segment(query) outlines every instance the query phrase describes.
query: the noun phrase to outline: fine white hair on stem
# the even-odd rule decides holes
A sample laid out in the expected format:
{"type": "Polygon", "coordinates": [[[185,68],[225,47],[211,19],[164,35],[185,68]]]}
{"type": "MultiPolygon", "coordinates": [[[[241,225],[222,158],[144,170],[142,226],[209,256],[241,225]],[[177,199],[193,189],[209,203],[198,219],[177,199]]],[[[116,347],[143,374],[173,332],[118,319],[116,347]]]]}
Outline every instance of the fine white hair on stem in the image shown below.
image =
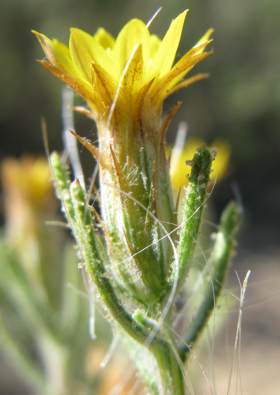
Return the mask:
{"type": "MultiPolygon", "coordinates": [[[[203,379],[204,379],[209,390],[211,395],[215,395],[217,394],[213,392],[213,386],[210,379],[209,375],[207,373],[205,368],[201,362],[200,362],[198,354],[194,349],[185,342],[182,343],[185,345],[190,351],[191,349],[191,357],[192,359],[196,364],[202,375],[203,379]]],[[[173,327],[169,328],[175,336],[178,341],[181,342],[181,337],[180,333],[179,335],[173,327]]]]}
{"type": "MultiPolygon", "coordinates": [[[[175,296],[177,288],[178,279],[178,275],[179,261],[176,247],[170,235],[170,231],[169,233],[166,228],[158,218],[146,207],[138,200],[132,196],[128,193],[119,189],[119,192],[124,195],[129,199],[131,200],[145,211],[160,227],[165,234],[166,237],[169,241],[171,245],[172,251],[173,249],[175,267],[177,268],[175,279],[171,290],[170,295],[167,301],[160,320],[160,326],[163,322],[170,308],[175,296]]],[[[106,185],[113,187],[111,188],[116,188],[116,187],[109,184],[106,185]]],[[[158,329],[155,329],[157,334],[158,329]]]]}
{"type": "Polygon", "coordinates": [[[146,24],[147,28],[149,28],[153,22],[162,10],[163,7],[161,5],[150,18],[146,24]]]}
{"type": "Polygon", "coordinates": [[[236,390],[239,386],[240,394],[243,394],[242,386],[240,366],[241,362],[240,363],[241,357],[241,331],[243,312],[243,307],[245,299],[245,296],[249,278],[251,273],[250,269],[246,274],[242,285],[237,273],[236,272],[237,277],[240,287],[240,298],[239,311],[237,323],[235,339],[234,344],[234,352],[231,365],[227,389],[227,395],[231,394],[230,393],[232,384],[234,368],[237,362],[237,375],[236,390]]]}
{"type": "Polygon", "coordinates": [[[91,193],[95,184],[96,178],[97,178],[99,169],[98,164],[96,164],[93,171],[91,176],[90,181],[86,198],[86,205],[88,205],[91,197],[91,193]]]}
{"type": "MultiPolygon", "coordinates": [[[[175,298],[176,294],[179,277],[179,261],[176,247],[169,233],[165,227],[161,222],[151,211],[135,198],[128,193],[119,189],[119,192],[124,195],[129,199],[130,199],[136,204],[140,207],[158,224],[165,234],[169,241],[174,254],[175,274],[175,278],[168,298],[158,322],[158,325],[154,327],[149,335],[148,335],[144,344],[145,347],[149,348],[150,345],[162,326],[175,298]]],[[[116,187],[110,184],[106,184],[110,187],[116,189],[116,187]]]]}
{"type": "Polygon", "coordinates": [[[112,358],[114,353],[116,350],[119,343],[119,337],[117,333],[113,333],[113,335],[111,343],[108,350],[100,363],[100,367],[103,369],[107,367],[112,358]]]}
{"type": "Polygon", "coordinates": [[[217,313],[216,304],[216,297],[215,293],[213,280],[211,278],[210,283],[210,284],[213,300],[213,307],[212,320],[213,324],[211,325],[207,325],[206,328],[207,342],[209,350],[209,354],[208,352],[210,363],[210,371],[212,387],[213,395],[217,394],[216,384],[215,365],[214,361],[215,349],[215,345],[216,319],[216,311],[217,313]]]}
{"type": "Polygon", "coordinates": [[[87,291],[88,299],[89,313],[89,317],[88,324],[89,334],[92,340],[96,339],[95,329],[96,303],[96,293],[94,285],[91,279],[83,266],[81,272],[84,284],[87,291]]]}
{"type": "MultiPolygon", "coordinates": [[[[172,248],[173,248],[174,254],[177,259],[177,264],[176,268],[178,269],[178,260],[177,251],[173,241],[171,238],[171,234],[172,234],[180,229],[182,225],[181,224],[174,229],[168,232],[162,223],[152,212],[140,202],[129,194],[121,190],[118,191],[123,194],[128,198],[132,200],[144,210],[147,212],[147,215],[151,216],[159,225],[165,233],[163,237],[156,241],[157,243],[164,239],[168,238],[170,240],[172,248]]],[[[177,288],[178,279],[178,275],[174,282],[173,286],[163,312],[160,318],[158,327],[151,331],[149,335],[146,340],[145,345],[148,348],[154,338],[162,325],[171,306],[175,297],[177,288]]],[[[124,382],[120,383],[120,385],[116,387],[113,393],[116,395],[121,394],[121,392],[132,376],[132,374],[127,374],[124,382]]],[[[210,381],[203,367],[199,363],[199,366],[202,372],[204,377],[210,387],[210,381]]],[[[145,248],[139,251],[132,255],[129,259],[133,258],[134,256],[139,254],[146,249],[151,247],[155,243],[150,243],[152,244],[145,247],[145,248]]],[[[211,191],[205,200],[202,204],[192,215],[195,215],[197,211],[206,203],[210,196],[212,191],[211,191]]],[[[130,392],[129,395],[134,393],[135,389],[135,385],[130,392]]],[[[106,184],[115,189],[117,187],[110,184],[106,184]]],[[[175,353],[176,358],[179,359],[178,353],[175,353]]],[[[190,390],[194,395],[194,389],[192,388],[190,390]]],[[[177,335],[177,334],[171,327],[170,329],[177,335]]],[[[183,369],[182,364],[180,369],[183,369]]]]}
{"type": "Polygon", "coordinates": [[[74,177],[80,181],[82,187],[85,187],[84,177],[79,155],[76,137],[69,132],[74,129],[74,121],[73,110],[74,94],[72,90],[65,86],[62,90],[62,111],[63,133],[63,139],[66,153],[69,158],[73,171],[74,177]]]}
{"type": "Polygon", "coordinates": [[[185,388],[189,390],[190,395],[195,395],[195,390],[192,382],[189,376],[187,381],[186,376],[186,368],[179,355],[173,343],[171,342],[170,341],[170,345],[173,350],[176,360],[179,366],[183,376],[185,385],[187,387],[185,388]]]}
{"type": "Polygon", "coordinates": [[[199,250],[204,261],[204,266],[203,270],[199,273],[198,277],[193,285],[190,290],[188,288],[188,298],[189,300],[185,304],[179,313],[178,313],[173,322],[173,327],[176,328],[182,317],[185,316],[186,312],[185,310],[186,306],[192,302],[192,298],[194,298],[199,291],[202,286],[206,285],[205,281],[206,275],[209,270],[208,263],[208,259],[199,241],[197,241],[196,245],[199,250]]]}
{"type": "MultiPolygon", "coordinates": [[[[127,258],[127,260],[131,260],[132,259],[136,256],[140,254],[146,250],[157,244],[163,240],[167,239],[166,238],[170,239],[171,235],[176,232],[181,228],[182,228],[183,224],[180,224],[176,226],[170,231],[168,233],[166,229],[166,232],[162,237],[146,246],[142,249],[134,253],[131,257],[127,258]]],[[[210,197],[213,191],[215,184],[216,183],[214,183],[212,188],[207,195],[206,199],[205,200],[193,213],[188,219],[187,217],[188,222],[193,216],[195,216],[198,211],[206,204],[210,197]]],[[[146,208],[145,209],[146,211],[150,211],[146,208]]],[[[130,197],[132,196],[128,195],[129,198],[132,198],[130,197]]],[[[163,225],[163,222],[161,222],[161,225],[163,225]]],[[[141,207],[144,208],[144,207],[145,206],[141,207]]],[[[136,203],[137,204],[140,202],[136,203]]]]}
{"type": "MultiPolygon", "coordinates": [[[[80,160],[78,149],[78,145],[76,137],[70,132],[75,129],[74,124],[73,105],[74,107],[74,93],[69,87],[65,86],[62,89],[62,118],[63,128],[62,133],[64,145],[65,153],[69,159],[74,174],[74,178],[79,180],[82,187],[85,188],[85,183],[83,171],[80,160]]],[[[82,275],[87,291],[87,297],[89,305],[89,332],[92,339],[96,339],[95,332],[95,300],[94,291],[90,290],[90,287],[94,285],[89,283],[91,282],[86,273],[82,269],[82,275]]],[[[49,150],[48,145],[45,144],[46,149],[49,159],[49,150]]],[[[71,284],[67,284],[67,286],[73,289],[75,288],[71,284]]],[[[47,135],[44,131],[44,127],[43,130],[43,136],[47,135]]]]}
{"type": "Polygon", "coordinates": [[[88,325],[90,338],[93,340],[96,340],[96,333],[95,329],[96,323],[95,324],[96,310],[96,303],[95,288],[92,282],[92,281],[89,282],[88,291],[89,311],[89,318],[88,325]]]}
{"type": "MultiPolygon", "coordinates": [[[[213,326],[209,327],[208,324],[206,328],[207,339],[207,343],[209,347],[209,354],[212,359],[209,364],[211,371],[210,370],[211,378],[207,374],[204,368],[198,359],[193,348],[189,346],[186,342],[182,342],[190,349],[191,349],[191,354],[193,359],[197,364],[205,380],[207,387],[209,391],[209,394],[213,395],[217,394],[215,374],[213,356],[214,358],[215,341],[215,337],[214,335],[216,330],[215,327],[216,302],[214,291],[214,285],[211,279],[211,284],[210,284],[212,291],[214,300],[213,319],[213,326]],[[212,331],[209,331],[211,327],[212,331]]],[[[171,329],[178,339],[182,343],[181,334],[176,332],[176,324],[180,315],[185,314],[185,309],[183,309],[176,318],[175,323],[171,329]]]]}
{"type": "MultiPolygon", "coordinates": [[[[144,210],[145,210],[148,215],[161,227],[169,241],[173,250],[174,256],[175,270],[175,277],[169,296],[165,305],[162,313],[158,322],[158,326],[153,329],[147,338],[145,344],[146,347],[150,347],[149,346],[160,329],[163,324],[166,317],[175,299],[176,295],[177,287],[179,279],[179,261],[176,247],[170,235],[170,233],[174,231],[168,232],[167,230],[158,218],[146,207],[140,202],[129,194],[121,190],[120,189],[120,193],[124,194],[125,196],[133,201],[144,210]]],[[[180,357],[175,354],[178,358],[180,357]]],[[[116,186],[111,186],[114,188],[116,186]]],[[[195,213],[192,214],[195,215],[195,213]]]]}

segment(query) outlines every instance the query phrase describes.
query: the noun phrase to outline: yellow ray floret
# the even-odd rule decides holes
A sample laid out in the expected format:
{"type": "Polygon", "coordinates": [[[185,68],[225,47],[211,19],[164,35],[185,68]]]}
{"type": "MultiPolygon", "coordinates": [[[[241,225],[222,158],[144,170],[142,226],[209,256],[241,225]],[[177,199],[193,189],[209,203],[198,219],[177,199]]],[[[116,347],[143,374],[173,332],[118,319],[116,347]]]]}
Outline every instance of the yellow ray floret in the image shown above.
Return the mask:
{"type": "Polygon", "coordinates": [[[118,100],[130,94],[132,104],[134,98],[141,92],[145,92],[156,106],[161,105],[164,99],[174,92],[185,87],[198,80],[207,77],[204,73],[185,80],[185,77],[197,63],[207,57],[210,53],[205,50],[210,41],[212,29],[208,30],[195,46],[184,55],[179,61],[175,62],[176,53],[179,45],[187,11],[183,11],[172,21],[168,30],[162,39],[151,33],[143,21],[136,19],[130,20],[122,29],[115,39],[105,30],[101,27],[93,36],[77,28],[71,29],[68,47],[54,39],[50,39],[41,33],[34,31],[46,55],[46,59],[41,61],[42,65],[75,90],[85,99],[96,114],[102,117],[110,107],[118,91],[118,100]]]}

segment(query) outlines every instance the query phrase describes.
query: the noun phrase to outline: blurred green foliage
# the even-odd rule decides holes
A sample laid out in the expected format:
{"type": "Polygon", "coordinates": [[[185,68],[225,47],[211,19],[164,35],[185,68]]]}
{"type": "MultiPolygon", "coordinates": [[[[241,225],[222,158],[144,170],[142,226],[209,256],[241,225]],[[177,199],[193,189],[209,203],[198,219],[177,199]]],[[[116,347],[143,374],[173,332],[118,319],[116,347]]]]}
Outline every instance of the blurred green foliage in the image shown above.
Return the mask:
{"type": "MultiPolygon", "coordinates": [[[[151,29],[161,35],[168,26],[170,17],[175,16],[185,7],[191,10],[187,23],[181,48],[189,47],[209,26],[215,27],[214,55],[200,67],[200,71],[209,71],[212,77],[177,96],[184,99],[184,105],[170,128],[175,132],[177,120],[188,120],[191,135],[198,135],[211,141],[219,135],[231,144],[233,154],[229,180],[238,182],[248,215],[252,222],[260,219],[259,213],[266,211],[266,220],[271,221],[280,213],[278,202],[280,198],[280,188],[277,182],[276,173],[280,151],[280,141],[278,128],[280,97],[278,36],[280,4],[278,0],[234,0],[213,0],[206,2],[202,0],[165,0],[159,1],[121,0],[83,0],[79,2],[72,0],[2,0],[0,29],[1,63],[0,83],[1,87],[0,126],[2,131],[1,146],[1,156],[26,152],[44,152],[40,128],[40,117],[46,117],[49,128],[49,139],[51,148],[60,147],[60,92],[61,84],[39,67],[34,60],[41,57],[41,50],[29,31],[34,28],[66,42],[70,26],[77,26],[93,32],[102,25],[115,34],[128,18],[137,17],[148,20],[159,6],[163,6],[163,10],[153,23],[151,29]],[[260,184],[266,193],[260,194],[260,184]]],[[[222,205],[232,193],[228,184],[219,186],[217,192],[218,200],[222,205]]],[[[79,119],[77,127],[82,134],[93,126],[79,119]]]]}

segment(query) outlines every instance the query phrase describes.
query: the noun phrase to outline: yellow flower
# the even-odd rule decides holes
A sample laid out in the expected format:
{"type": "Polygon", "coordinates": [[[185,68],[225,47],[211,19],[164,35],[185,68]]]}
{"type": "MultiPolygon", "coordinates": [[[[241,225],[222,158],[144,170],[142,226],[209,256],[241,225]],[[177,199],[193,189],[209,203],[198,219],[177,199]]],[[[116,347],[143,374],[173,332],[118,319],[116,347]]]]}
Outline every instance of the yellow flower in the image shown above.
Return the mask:
{"type": "MultiPolygon", "coordinates": [[[[172,152],[171,158],[170,171],[171,182],[174,192],[177,192],[184,187],[187,183],[187,175],[188,171],[186,166],[186,162],[191,161],[197,149],[205,144],[202,139],[196,138],[190,138],[187,142],[182,152],[172,152]]],[[[230,149],[228,145],[224,142],[219,140],[215,140],[211,145],[217,150],[217,155],[213,163],[212,168],[211,179],[214,181],[220,180],[224,175],[227,169],[229,161],[230,155],[230,149]]],[[[176,147],[172,150],[176,151],[176,147]]]]}
{"type": "Polygon", "coordinates": [[[7,159],[3,162],[2,171],[3,179],[5,190],[9,197],[8,202],[16,200],[24,201],[26,205],[31,206],[33,210],[46,203],[46,199],[48,199],[50,195],[52,185],[48,163],[45,159],[41,158],[35,159],[30,157],[26,157],[20,160],[7,159]]]}
{"type": "Polygon", "coordinates": [[[5,228],[7,241],[17,252],[28,273],[34,279],[34,287],[38,282],[38,278],[40,278],[39,270],[40,254],[42,250],[40,243],[49,243],[50,237],[46,237],[47,228],[44,222],[45,217],[55,213],[55,204],[53,199],[51,177],[48,162],[42,158],[25,157],[19,160],[10,158],[5,160],[2,164],[1,168],[3,187],[3,192],[5,207],[5,228]]]}
{"type": "Polygon", "coordinates": [[[196,64],[207,57],[211,53],[204,50],[210,41],[212,29],[208,30],[195,46],[190,50],[178,61],[174,63],[187,11],[184,11],[173,20],[165,36],[161,39],[155,35],[150,33],[144,22],[138,19],[132,19],[125,25],[116,38],[112,37],[107,31],[100,27],[93,36],[77,28],[72,28],[68,47],[54,39],[50,39],[41,33],[34,31],[46,55],[46,59],[40,61],[43,66],[71,87],[85,99],[90,107],[97,121],[106,119],[112,115],[112,106],[126,114],[129,108],[137,112],[145,100],[147,106],[152,106],[153,110],[160,109],[163,100],[174,92],[206,77],[206,74],[199,74],[187,79],[183,79],[196,64]]]}
{"type": "Polygon", "coordinates": [[[98,132],[98,147],[77,136],[99,162],[100,205],[102,209],[102,218],[106,226],[106,233],[108,241],[108,252],[111,257],[112,267],[121,285],[128,288],[138,302],[148,301],[157,304],[167,285],[164,273],[169,273],[173,257],[169,240],[163,237],[165,233],[171,231],[176,218],[167,162],[165,155],[164,139],[167,128],[179,105],[175,106],[164,120],[162,116],[164,100],[173,93],[205,77],[205,73],[184,79],[194,66],[211,53],[206,51],[213,30],[208,30],[192,49],[187,52],[179,60],[175,60],[187,11],[184,11],[172,21],[168,30],[162,39],[151,33],[143,21],[136,19],[129,20],[115,39],[103,29],[99,29],[93,36],[76,28],[71,29],[69,47],[40,33],[34,31],[47,57],[41,64],[83,97],[90,108],[89,116],[96,121],[98,132]],[[129,261],[129,265],[120,266],[121,261],[129,261]],[[159,222],[164,223],[164,231],[159,222]],[[156,243],[157,238],[163,242],[156,243]]]}
{"type": "Polygon", "coordinates": [[[52,187],[50,173],[47,161],[41,158],[35,159],[31,157],[26,157],[20,160],[12,159],[6,159],[1,166],[5,206],[6,220],[6,227],[9,240],[13,240],[17,243],[22,244],[28,239],[33,239],[36,235],[38,226],[41,226],[42,217],[54,207],[52,203],[52,187]]]}

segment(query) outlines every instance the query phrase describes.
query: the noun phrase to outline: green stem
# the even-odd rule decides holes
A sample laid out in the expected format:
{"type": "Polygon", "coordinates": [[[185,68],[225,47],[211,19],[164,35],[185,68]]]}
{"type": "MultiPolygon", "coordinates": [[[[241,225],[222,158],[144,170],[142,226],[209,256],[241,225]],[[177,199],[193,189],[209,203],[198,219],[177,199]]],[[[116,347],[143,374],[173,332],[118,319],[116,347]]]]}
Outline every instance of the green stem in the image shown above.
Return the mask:
{"type": "Polygon", "coordinates": [[[175,351],[172,348],[172,346],[165,342],[158,342],[153,348],[153,353],[156,359],[161,379],[160,395],[185,395],[186,393],[185,389],[184,374],[182,366],[179,355],[177,356],[175,351]]]}
{"type": "Polygon", "coordinates": [[[68,174],[62,164],[59,157],[56,155],[52,157],[53,171],[56,180],[57,192],[62,202],[66,216],[70,224],[81,253],[85,266],[87,272],[94,283],[103,302],[109,311],[111,315],[127,334],[143,346],[148,348],[152,353],[156,359],[159,370],[161,382],[159,393],[162,395],[185,395],[183,375],[180,365],[170,344],[156,333],[151,337],[151,328],[146,328],[138,323],[133,318],[124,308],[119,301],[112,286],[104,265],[104,251],[100,254],[96,241],[93,220],[85,199],[85,193],[79,182],[75,181],[71,184],[69,196],[69,183],[67,180],[68,174]],[[65,175],[66,180],[62,180],[65,175]],[[56,179],[58,175],[60,180],[56,179]]]}
{"type": "Polygon", "coordinates": [[[186,198],[184,206],[182,225],[178,247],[179,265],[179,286],[183,284],[189,269],[191,260],[195,247],[198,236],[203,210],[205,205],[205,201],[213,157],[211,151],[206,147],[198,150],[194,156],[192,162],[192,168],[187,189],[186,198]]]}
{"type": "MultiPolygon", "coordinates": [[[[161,384],[160,393],[168,395],[171,394],[185,395],[184,367],[179,355],[177,348],[172,338],[170,331],[166,327],[164,323],[161,329],[161,334],[164,334],[164,338],[157,336],[156,341],[151,342],[151,350],[156,360],[159,371],[161,384]]],[[[146,318],[141,311],[136,311],[133,316],[136,322],[147,329],[150,329],[150,335],[159,333],[159,328],[155,326],[154,322],[146,318]]],[[[157,395],[159,394],[158,389],[154,390],[154,384],[151,389],[153,393],[157,395]]],[[[151,383],[151,376],[146,381],[151,383]]],[[[144,377],[147,378],[147,374],[144,373],[144,377]]],[[[152,384],[156,383],[154,378],[152,384]]]]}
{"type": "Polygon", "coordinates": [[[126,332],[143,346],[147,346],[155,357],[158,365],[161,379],[161,388],[160,393],[163,395],[184,395],[184,382],[181,369],[169,344],[165,340],[160,338],[156,333],[151,339],[150,346],[148,341],[151,331],[137,323],[129,313],[120,304],[108,277],[102,260],[98,252],[95,239],[91,215],[87,207],[85,206],[86,202],[83,190],[78,181],[74,181],[71,186],[71,195],[74,208],[75,220],[75,232],[77,241],[82,252],[85,263],[86,269],[91,278],[94,282],[105,305],[108,309],[113,317],[126,332]]]}
{"type": "Polygon", "coordinates": [[[234,203],[230,203],[224,211],[221,220],[220,229],[216,235],[216,239],[211,256],[210,255],[209,263],[212,272],[201,305],[200,305],[196,314],[192,321],[180,350],[180,355],[183,361],[186,360],[191,350],[202,331],[204,329],[211,314],[214,310],[216,302],[221,292],[226,274],[228,269],[233,250],[235,246],[235,238],[239,223],[240,215],[240,208],[234,203]]]}

